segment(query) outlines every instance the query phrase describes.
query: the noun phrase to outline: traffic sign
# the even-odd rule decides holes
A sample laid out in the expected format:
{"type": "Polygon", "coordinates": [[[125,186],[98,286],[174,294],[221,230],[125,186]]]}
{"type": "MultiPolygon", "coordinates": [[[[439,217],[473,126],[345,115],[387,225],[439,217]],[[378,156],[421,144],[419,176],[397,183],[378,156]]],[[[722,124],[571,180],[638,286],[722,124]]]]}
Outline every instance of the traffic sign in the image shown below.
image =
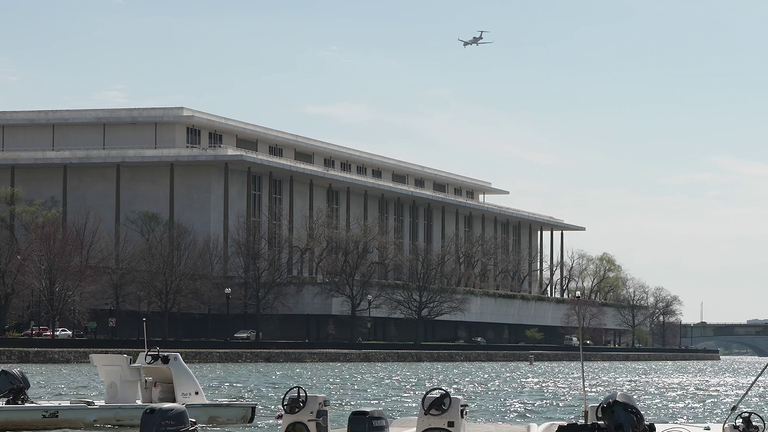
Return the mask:
{"type": "Polygon", "coordinates": [[[115,327],[116,325],[116,318],[109,318],[109,326],[111,327],[115,327]]]}

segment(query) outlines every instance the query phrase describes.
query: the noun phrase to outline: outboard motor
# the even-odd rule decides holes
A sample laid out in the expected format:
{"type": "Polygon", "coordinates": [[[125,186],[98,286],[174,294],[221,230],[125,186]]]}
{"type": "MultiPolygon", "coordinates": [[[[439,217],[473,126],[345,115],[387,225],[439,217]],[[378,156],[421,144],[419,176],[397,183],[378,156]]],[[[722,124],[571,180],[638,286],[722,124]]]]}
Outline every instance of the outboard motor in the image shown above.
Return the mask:
{"type": "Polygon", "coordinates": [[[14,369],[10,370],[0,370],[0,399],[5,398],[9,398],[5,401],[5,405],[23,405],[30,401],[26,391],[30,389],[30,383],[24,372],[18,369],[14,369]]]}
{"type": "Polygon", "coordinates": [[[326,408],[330,405],[325,395],[319,394],[312,394],[308,395],[305,389],[300,386],[296,386],[289,389],[284,395],[281,404],[284,411],[282,422],[281,432],[328,432],[330,422],[328,409],[326,408]]]}
{"type": "Polygon", "coordinates": [[[643,414],[640,411],[634,398],[626,393],[617,392],[609,395],[601,402],[598,408],[598,416],[605,422],[608,432],[655,432],[655,428],[653,424],[646,425],[643,414]]]}
{"type": "Polygon", "coordinates": [[[162,404],[153,404],[148,406],[142,414],[140,422],[140,432],[184,432],[197,430],[197,425],[195,421],[190,419],[187,410],[183,405],[172,403],[166,403],[162,404]]]}
{"type": "Polygon", "coordinates": [[[425,393],[421,401],[421,408],[418,414],[417,419],[416,432],[465,432],[467,419],[467,404],[463,403],[462,397],[451,396],[449,392],[442,388],[432,388],[425,393]]]}
{"type": "Polygon", "coordinates": [[[389,421],[383,409],[361,409],[352,412],[348,419],[347,432],[389,432],[389,421]]]}

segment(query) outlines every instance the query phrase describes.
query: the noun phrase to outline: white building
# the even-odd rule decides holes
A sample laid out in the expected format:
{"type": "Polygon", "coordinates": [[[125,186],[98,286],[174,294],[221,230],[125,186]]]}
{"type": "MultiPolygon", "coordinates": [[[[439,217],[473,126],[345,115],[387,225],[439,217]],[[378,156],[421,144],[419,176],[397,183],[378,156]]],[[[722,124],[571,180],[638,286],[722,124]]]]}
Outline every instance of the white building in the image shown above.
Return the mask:
{"type": "MultiPolygon", "coordinates": [[[[554,232],[559,230],[562,249],[564,231],[581,231],[585,229],[553,217],[488,203],[486,196],[509,193],[480,180],[185,108],[0,111],[0,185],[19,188],[27,199],[55,198],[66,212],[76,212],[87,205],[101,215],[107,230],[119,226],[132,211],[150,210],[191,226],[196,232],[218,234],[227,245],[229,231],[240,217],[256,218],[266,213],[270,202],[281,203],[286,230],[300,225],[301,219],[330,205],[342,223],[384,215],[393,228],[399,225],[404,242],[426,242],[437,244],[451,233],[469,231],[506,237],[509,247],[539,257],[537,268],[543,268],[541,248],[547,230],[550,235],[550,249],[554,243],[554,232]]],[[[540,275],[522,289],[535,293],[540,275]]],[[[557,256],[559,251],[550,251],[550,256],[557,256]]]]}

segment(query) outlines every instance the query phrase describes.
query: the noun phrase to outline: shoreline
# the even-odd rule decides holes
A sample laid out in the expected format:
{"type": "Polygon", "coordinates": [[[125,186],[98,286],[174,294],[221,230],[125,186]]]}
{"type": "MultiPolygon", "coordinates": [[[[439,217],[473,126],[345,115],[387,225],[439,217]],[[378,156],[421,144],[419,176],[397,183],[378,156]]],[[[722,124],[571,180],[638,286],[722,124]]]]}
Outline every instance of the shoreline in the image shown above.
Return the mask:
{"type": "MultiPolygon", "coordinates": [[[[579,353],[571,351],[486,351],[358,350],[330,349],[325,350],[271,349],[169,349],[163,351],[181,353],[186,363],[300,363],[395,362],[530,362],[532,356],[534,362],[569,361],[579,361],[579,353]]],[[[144,351],[139,349],[35,348],[5,348],[0,351],[0,364],[66,364],[89,363],[89,353],[115,353],[128,355],[133,358],[144,351]]],[[[684,352],[679,352],[584,352],[584,361],[720,361],[720,353],[684,352]]]]}

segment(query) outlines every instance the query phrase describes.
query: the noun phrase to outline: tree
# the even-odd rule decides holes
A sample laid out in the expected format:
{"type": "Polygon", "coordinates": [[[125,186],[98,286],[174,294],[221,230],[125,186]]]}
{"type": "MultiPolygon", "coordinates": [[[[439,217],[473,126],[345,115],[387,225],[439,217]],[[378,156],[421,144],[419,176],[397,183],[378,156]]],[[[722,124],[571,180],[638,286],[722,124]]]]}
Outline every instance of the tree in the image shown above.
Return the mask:
{"type": "Polygon", "coordinates": [[[137,262],[135,237],[129,229],[120,229],[112,236],[104,236],[104,255],[102,271],[104,281],[109,289],[106,293],[108,304],[115,309],[116,317],[119,318],[124,305],[132,293],[131,289],[136,279],[135,263],[137,262]]]}
{"type": "Polygon", "coordinates": [[[622,267],[618,264],[613,256],[607,253],[604,253],[598,256],[591,256],[587,255],[581,258],[583,262],[578,276],[580,289],[584,298],[592,300],[609,300],[612,295],[617,294],[621,286],[623,271],[622,267]]]}
{"type": "Polygon", "coordinates": [[[163,320],[163,339],[167,340],[169,316],[191,292],[200,264],[199,243],[192,229],[181,223],[167,220],[157,213],[143,211],[133,214],[127,218],[129,226],[143,238],[139,243],[137,256],[138,280],[147,295],[161,312],[163,320]]]}
{"type": "Polygon", "coordinates": [[[420,344],[422,340],[423,324],[425,320],[433,320],[446,315],[462,313],[467,309],[467,296],[459,290],[438,285],[444,276],[447,264],[453,259],[453,254],[449,247],[434,248],[423,244],[411,244],[409,253],[401,253],[396,257],[401,263],[405,276],[401,282],[388,285],[382,293],[386,306],[406,318],[414,320],[416,324],[415,343],[420,344]]]}
{"type": "Polygon", "coordinates": [[[625,277],[623,282],[624,288],[619,299],[622,304],[617,310],[620,323],[631,332],[631,345],[635,347],[637,329],[646,323],[649,317],[648,309],[649,293],[649,286],[643,281],[633,277],[625,277]]]}
{"type": "Polygon", "coordinates": [[[654,342],[659,340],[662,346],[667,346],[669,337],[669,323],[674,323],[675,327],[682,313],[681,308],[683,304],[679,297],[670,293],[665,287],[658,286],[651,290],[648,309],[649,319],[648,321],[651,335],[654,342]]]}
{"type": "Polygon", "coordinates": [[[17,203],[21,203],[21,193],[16,189],[8,188],[0,190],[0,329],[9,323],[9,311],[17,295],[21,292],[23,263],[27,253],[23,250],[24,245],[19,240],[14,229],[14,221],[17,203]]]}
{"type": "Polygon", "coordinates": [[[605,312],[600,304],[593,300],[586,299],[582,297],[581,299],[571,298],[567,300],[566,310],[561,319],[561,325],[568,328],[577,330],[581,327],[582,338],[588,336],[595,339],[602,339],[596,337],[601,329],[605,327],[605,322],[604,320],[605,312]]]}
{"type": "Polygon", "coordinates": [[[538,327],[534,327],[526,330],[525,333],[526,340],[527,340],[532,343],[536,343],[544,339],[545,335],[540,331],[538,327]]]}
{"type": "MultiPolygon", "coordinates": [[[[214,235],[206,234],[202,239],[200,246],[200,265],[196,279],[194,300],[197,306],[202,306],[207,311],[207,337],[211,338],[211,313],[214,305],[217,305],[220,301],[226,281],[224,265],[222,243],[219,237],[214,235]]],[[[225,330],[229,332],[229,327],[225,330]]]]}
{"type": "Polygon", "coordinates": [[[100,221],[88,210],[68,224],[56,213],[47,213],[37,220],[28,222],[28,234],[29,254],[28,271],[29,285],[40,295],[51,329],[55,328],[61,317],[71,308],[78,293],[87,287],[95,274],[94,268],[98,263],[99,256],[98,241],[100,221]]]}
{"type": "Polygon", "coordinates": [[[350,224],[350,230],[335,229],[333,221],[329,218],[323,231],[325,248],[324,255],[317,265],[325,281],[320,286],[321,292],[330,297],[340,298],[349,309],[350,325],[350,342],[355,342],[356,323],[358,314],[368,308],[362,306],[367,300],[368,294],[377,299],[378,293],[374,288],[372,282],[378,272],[378,260],[382,257],[377,254],[383,251],[377,249],[380,240],[377,223],[366,223],[358,220],[350,224]]]}
{"type": "Polygon", "coordinates": [[[264,235],[261,230],[254,228],[243,218],[238,223],[231,236],[232,258],[232,270],[242,288],[241,293],[244,320],[248,322],[248,314],[252,313],[255,317],[252,328],[260,335],[262,314],[273,309],[277,306],[285,304],[285,289],[289,280],[288,267],[288,251],[289,245],[288,238],[280,231],[269,233],[264,235]]]}

